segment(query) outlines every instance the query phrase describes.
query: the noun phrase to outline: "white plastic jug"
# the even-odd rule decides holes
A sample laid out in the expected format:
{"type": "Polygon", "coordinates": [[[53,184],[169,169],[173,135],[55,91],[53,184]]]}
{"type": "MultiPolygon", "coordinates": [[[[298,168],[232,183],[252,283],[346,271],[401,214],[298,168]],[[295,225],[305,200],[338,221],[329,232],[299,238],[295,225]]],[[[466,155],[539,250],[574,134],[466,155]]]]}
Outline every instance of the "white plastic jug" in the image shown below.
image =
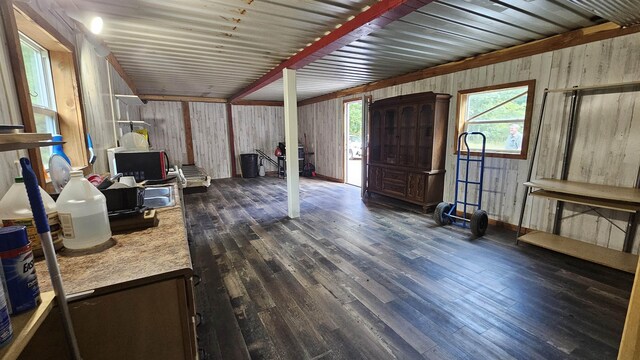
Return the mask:
{"type": "Polygon", "coordinates": [[[105,196],[92,184],[88,180],[84,178],[81,171],[72,171],[70,180],[64,188],[59,197],[56,203],[58,211],[58,215],[61,223],[64,246],[71,249],[83,249],[99,245],[105,242],[111,238],[111,231],[109,223],[105,196]]]}
{"type": "MultiPolygon", "coordinates": [[[[35,256],[42,256],[43,252],[34,222],[30,204],[28,198],[25,185],[22,178],[18,177],[15,182],[0,201],[0,224],[3,226],[25,226],[27,229],[28,237],[32,247],[33,252],[35,256]]],[[[55,201],[40,187],[40,192],[48,219],[54,246],[57,250],[62,247],[62,240],[60,236],[60,226],[55,201]]]]}

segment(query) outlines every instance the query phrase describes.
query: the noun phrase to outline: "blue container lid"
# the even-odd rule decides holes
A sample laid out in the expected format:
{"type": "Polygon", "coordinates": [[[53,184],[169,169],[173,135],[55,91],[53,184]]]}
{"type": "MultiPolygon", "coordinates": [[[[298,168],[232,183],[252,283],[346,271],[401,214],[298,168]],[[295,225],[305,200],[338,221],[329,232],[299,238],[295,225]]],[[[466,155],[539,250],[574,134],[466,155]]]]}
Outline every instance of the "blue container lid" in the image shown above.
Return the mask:
{"type": "Polygon", "coordinates": [[[11,226],[7,227],[0,227],[0,252],[3,252],[18,249],[25,246],[29,244],[26,228],[25,226],[11,226]]]}

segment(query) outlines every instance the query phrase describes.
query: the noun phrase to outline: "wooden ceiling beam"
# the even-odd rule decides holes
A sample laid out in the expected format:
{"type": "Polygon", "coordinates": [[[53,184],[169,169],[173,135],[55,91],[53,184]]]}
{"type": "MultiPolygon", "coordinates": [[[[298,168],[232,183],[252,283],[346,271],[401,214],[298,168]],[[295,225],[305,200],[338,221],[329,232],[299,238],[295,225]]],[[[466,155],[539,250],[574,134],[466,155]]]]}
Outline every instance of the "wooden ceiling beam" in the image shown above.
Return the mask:
{"type": "Polygon", "coordinates": [[[280,107],[284,106],[284,102],[282,101],[257,100],[239,100],[235,102],[232,102],[233,105],[246,106],[273,106],[280,107]]]}
{"type": "Polygon", "coordinates": [[[185,103],[194,102],[217,103],[227,103],[232,104],[235,106],[284,106],[284,101],[256,100],[239,100],[235,102],[231,102],[227,99],[221,98],[191,96],[175,95],[162,95],[144,94],[139,96],[139,98],[144,101],[162,101],[181,102],[185,103]]]}
{"type": "Polygon", "coordinates": [[[141,100],[146,101],[165,101],[188,102],[195,102],[218,103],[226,103],[227,99],[222,98],[204,97],[193,96],[171,95],[164,95],[144,94],[139,95],[141,100]]]}
{"type": "Polygon", "coordinates": [[[519,45],[483,54],[457,61],[435,66],[398,76],[373,82],[358,86],[299,101],[297,106],[302,106],[347,96],[365,93],[384,88],[429,78],[512,60],[597,41],[640,32],[640,25],[623,27],[610,22],[580,29],[519,45]]]}
{"type": "Polygon", "coordinates": [[[288,59],[284,61],[250,85],[231,97],[230,101],[235,102],[281,78],[283,69],[299,69],[312,62],[363,37],[412,12],[432,2],[434,0],[381,0],[342,25],[316,41],[288,59]]]}

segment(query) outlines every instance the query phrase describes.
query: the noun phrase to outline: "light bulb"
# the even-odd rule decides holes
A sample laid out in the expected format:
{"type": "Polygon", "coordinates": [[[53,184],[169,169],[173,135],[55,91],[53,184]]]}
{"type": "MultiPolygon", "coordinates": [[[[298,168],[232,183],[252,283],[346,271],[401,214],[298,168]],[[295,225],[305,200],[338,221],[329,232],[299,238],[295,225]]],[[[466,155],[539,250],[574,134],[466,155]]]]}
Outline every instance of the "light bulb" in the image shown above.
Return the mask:
{"type": "Polygon", "coordinates": [[[99,17],[95,17],[91,20],[90,27],[90,31],[94,34],[100,34],[103,28],[103,20],[102,18],[98,16],[99,17]]]}

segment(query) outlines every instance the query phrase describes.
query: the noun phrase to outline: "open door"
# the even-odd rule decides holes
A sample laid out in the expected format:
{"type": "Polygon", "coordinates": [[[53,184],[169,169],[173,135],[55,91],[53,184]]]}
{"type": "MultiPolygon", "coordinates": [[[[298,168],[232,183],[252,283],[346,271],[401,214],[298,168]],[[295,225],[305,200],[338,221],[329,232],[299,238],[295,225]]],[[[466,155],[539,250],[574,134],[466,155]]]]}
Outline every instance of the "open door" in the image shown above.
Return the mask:
{"type": "Polygon", "coordinates": [[[368,134],[369,117],[368,113],[371,96],[367,96],[363,95],[361,99],[362,105],[362,146],[361,144],[362,152],[362,169],[361,180],[361,197],[364,198],[366,192],[367,186],[368,162],[369,143],[368,134]]]}
{"type": "Polygon", "coordinates": [[[345,164],[345,176],[344,180],[346,184],[361,187],[362,183],[363,153],[363,125],[364,120],[363,111],[363,104],[361,99],[353,99],[344,102],[345,154],[344,153],[345,164]]]}

